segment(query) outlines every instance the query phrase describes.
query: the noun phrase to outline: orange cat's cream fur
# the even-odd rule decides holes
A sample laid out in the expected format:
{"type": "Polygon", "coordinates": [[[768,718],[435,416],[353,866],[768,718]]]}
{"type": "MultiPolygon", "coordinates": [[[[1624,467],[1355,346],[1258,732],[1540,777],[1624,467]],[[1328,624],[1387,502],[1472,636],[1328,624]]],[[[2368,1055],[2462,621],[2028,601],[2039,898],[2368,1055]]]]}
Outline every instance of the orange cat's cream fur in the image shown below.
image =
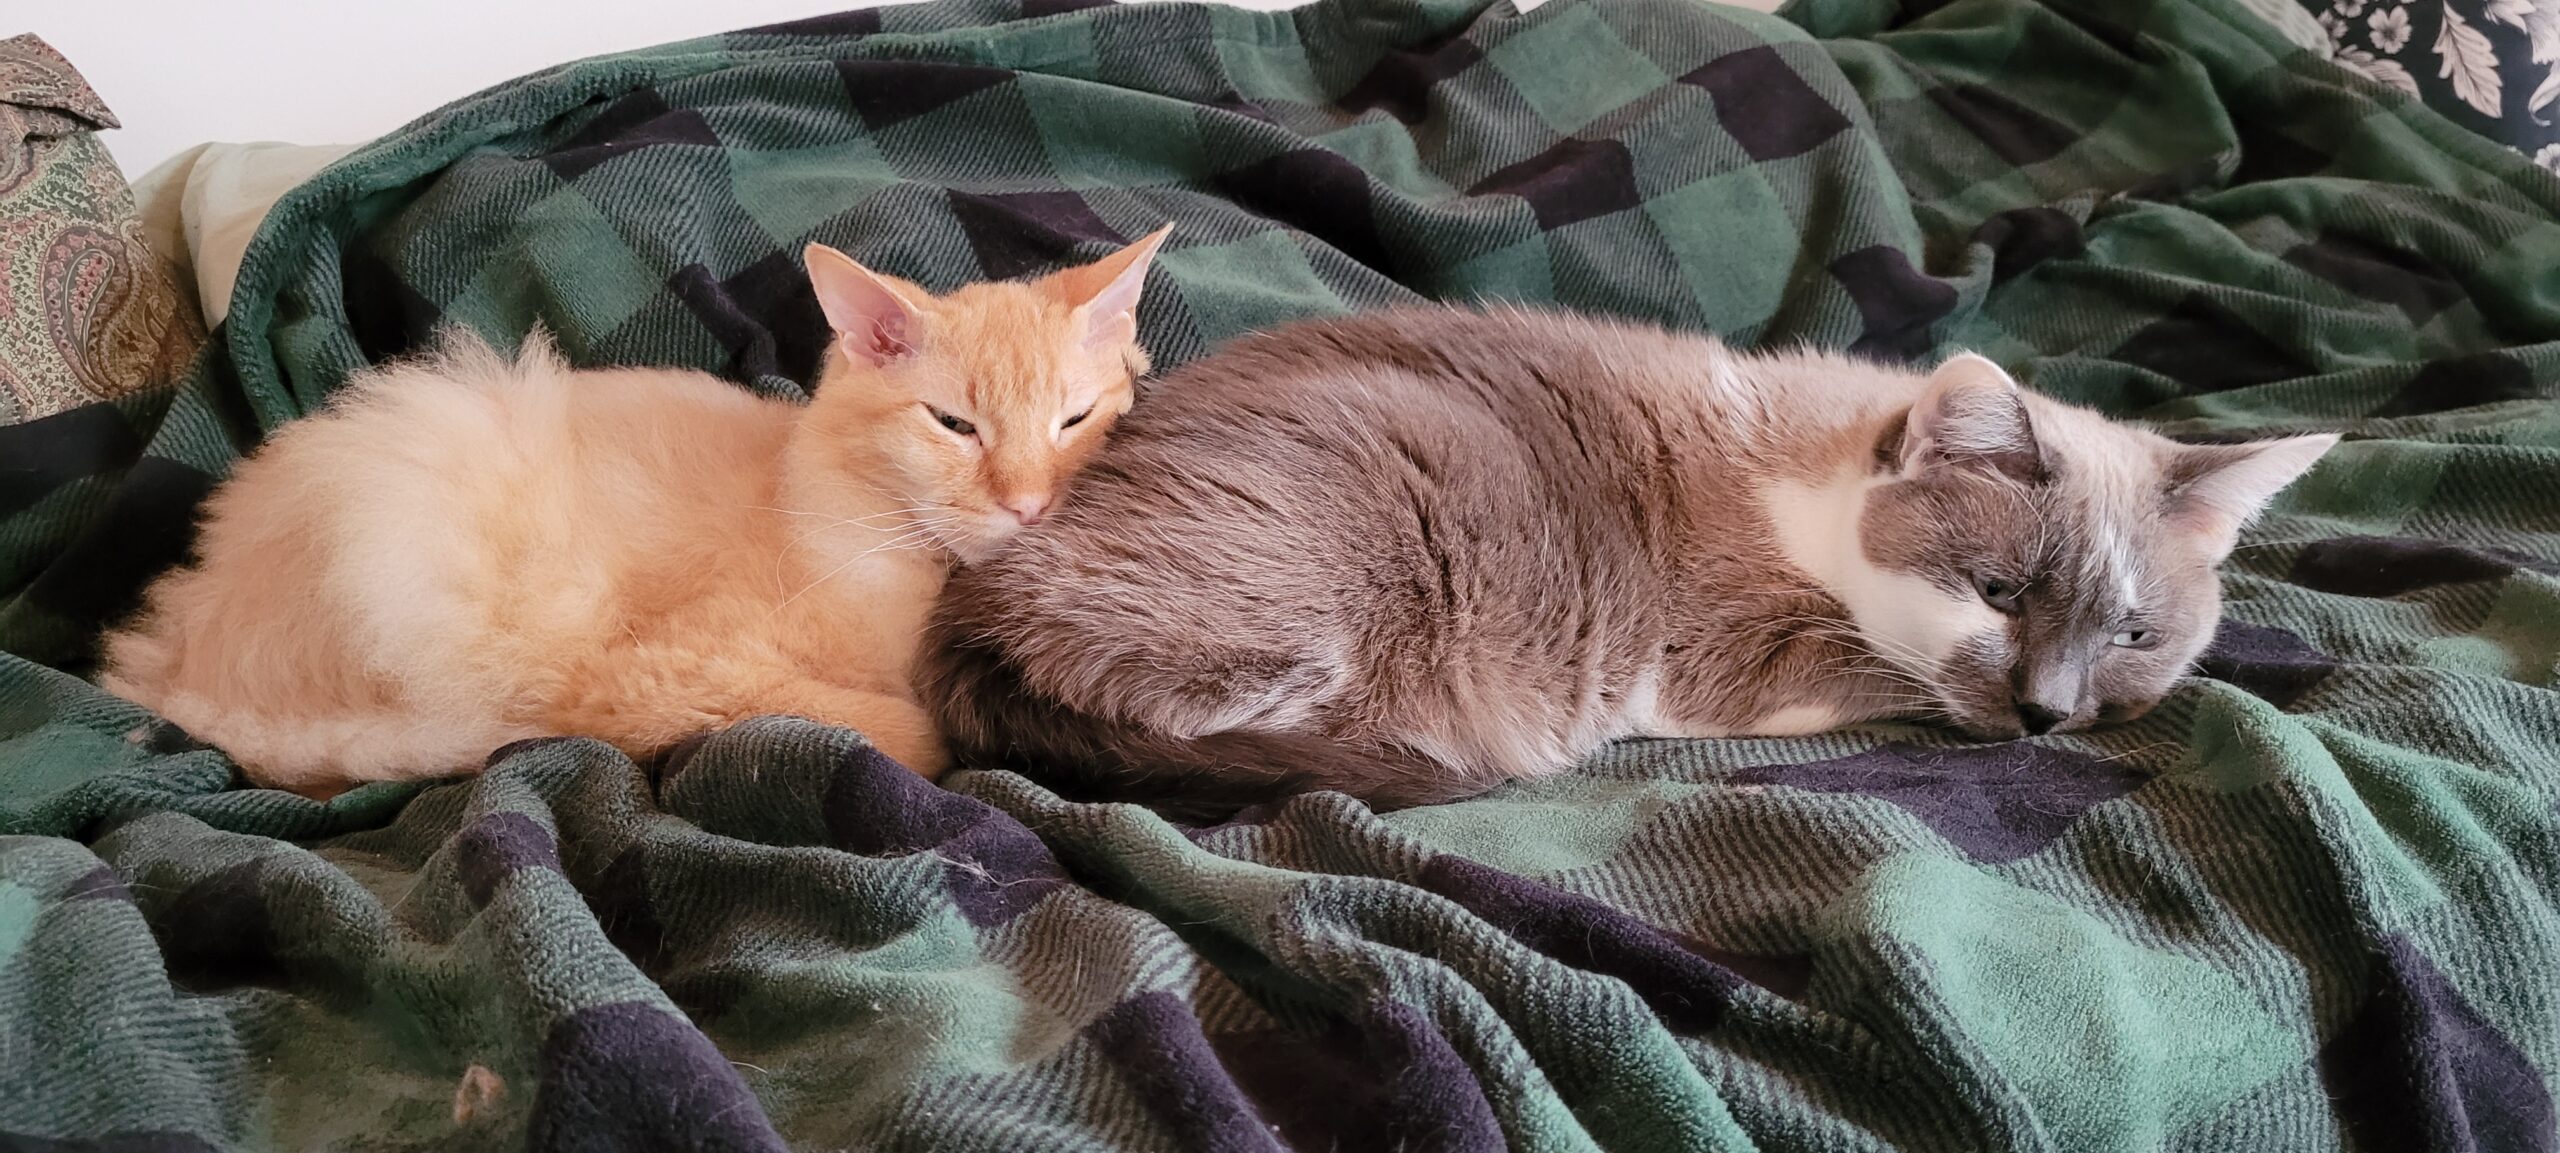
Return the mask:
{"type": "Polygon", "coordinates": [[[207,502],[196,564],[153,587],[143,617],[108,639],[103,684],[227,751],[257,783],[321,794],[361,781],[467,772],[507,741],[546,734],[596,736],[638,756],[754,714],[787,713],[856,728],[908,767],[933,776],[947,756],[908,688],[909,659],[952,556],[971,557],[1041,515],[1127,406],[1144,365],[1132,314],[1161,231],[1103,260],[1034,282],[970,285],[940,299],[814,244],[807,253],[813,285],[837,337],[810,405],[763,399],[700,372],[666,369],[570,370],[537,334],[511,362],[469,336],[453,336],[429,359],[384,367],[355,381],[322,413],[283,428],[207,502]]]}

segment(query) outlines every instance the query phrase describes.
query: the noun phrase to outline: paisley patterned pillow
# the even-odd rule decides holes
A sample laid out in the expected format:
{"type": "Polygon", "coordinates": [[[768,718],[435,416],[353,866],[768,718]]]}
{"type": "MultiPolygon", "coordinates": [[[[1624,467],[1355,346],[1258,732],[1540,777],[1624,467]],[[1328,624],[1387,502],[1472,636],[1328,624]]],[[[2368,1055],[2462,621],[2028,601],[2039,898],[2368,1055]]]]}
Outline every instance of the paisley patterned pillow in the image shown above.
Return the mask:
{"type": "Polygon", "coordinates": [[[119,170],[93,132],[117,126],[112,114],[64,59],[32,34],[0,39],[0,425],[29,420],[176,380],[203,339],[202,323],[145,242],[133,198],[119,170]]]}
{"type": "Polygon", "coordinates": [[[2508,146],[2560,173],[2560,0],[2299,0],[2320,26],[2334,60],[2419,98],[2455,122],[2508,146]]]}

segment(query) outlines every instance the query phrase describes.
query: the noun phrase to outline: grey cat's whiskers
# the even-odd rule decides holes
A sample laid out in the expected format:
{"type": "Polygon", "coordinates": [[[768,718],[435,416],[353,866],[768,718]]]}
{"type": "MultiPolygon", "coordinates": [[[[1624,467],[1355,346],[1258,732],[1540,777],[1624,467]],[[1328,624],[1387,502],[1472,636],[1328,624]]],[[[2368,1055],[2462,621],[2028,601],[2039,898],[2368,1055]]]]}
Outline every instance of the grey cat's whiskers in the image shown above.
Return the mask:
{"type": "Polygon", "coordinates": [[[1892,657],[1900,656],[1925,669],[1935,663],[1924,653],[1890,636],[1865,636],[1851,623],[1835,617],[1801,615],[1777,618],[1775,623],[1804,626],[1821,630],[1821,635],[1839,639],[1861,648],[1874,650],[1831,659],[1855,664],[1862,670],[1880,675],[1905,677],[1924,685],[1928,683],[1892,657]]]}

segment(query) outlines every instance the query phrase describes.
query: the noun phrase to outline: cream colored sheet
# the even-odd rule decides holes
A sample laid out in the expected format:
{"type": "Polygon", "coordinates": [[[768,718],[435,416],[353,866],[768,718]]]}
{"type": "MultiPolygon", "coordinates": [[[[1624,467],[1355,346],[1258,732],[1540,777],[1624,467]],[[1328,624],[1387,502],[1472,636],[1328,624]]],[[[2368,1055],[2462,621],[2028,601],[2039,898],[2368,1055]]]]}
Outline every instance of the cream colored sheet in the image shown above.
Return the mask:
{"type": "Polygon", "coordinates": [[[355,147],[351,145],[303,145],[263,143],[205,143],[181,153],[151,170],[132,185],[148,240],[159,253],[178,268],[181,287],[190,289],[209,329],[224,317],[244,252],[270,207],[287,191],[355,147]]]}

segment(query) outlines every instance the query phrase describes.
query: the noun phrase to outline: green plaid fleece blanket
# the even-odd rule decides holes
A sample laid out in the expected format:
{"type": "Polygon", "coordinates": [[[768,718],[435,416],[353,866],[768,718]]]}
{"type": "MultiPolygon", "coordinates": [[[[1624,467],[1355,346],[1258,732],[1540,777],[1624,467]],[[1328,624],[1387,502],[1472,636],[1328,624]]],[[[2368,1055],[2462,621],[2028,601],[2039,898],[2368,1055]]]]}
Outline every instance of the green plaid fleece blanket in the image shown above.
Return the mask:
{"type": "Polygon", "coordinates": [[[561,66],[451,105],[352,156],[283,200],[248,253],[226,327],[185,388],[1,431],[0,798],[0,1149],[2181,1150],[2553,1151],[2560,1049],[2560,180],[2288,45],[2230,0],[1801,0],[1778,19],[1689,0],[1553,0],[1528,14],[1474,0],[1327,0],[1293,13],[1049,0],[947,0],[775,26],[561,66]],[[1794,740],[1622,744],[1576,775],[1390,816],[1321,794],[1186,828],[1129,807],[1072,805],[1009,773],[919,782],[845,732],[779,718],[748,723],[645,766],[569,739],[498,749],[476,779],[360,789],[326,804],[237,787],[224,758],[78,680],[97,630],[186,549],[192,507],[260,433],[315,407],[352,371],[457,322],[507,341],[539,321],[582,363],[687,363],[786,396],[810,378],[821,329],[794,255],[811,238],[938,287],[1085,258],[1174,220],[1142,315],[1143,336],[1172,365],[1260,324],[1420,297],[1527,299],[1899,359],[1978,348],[2042,389],[2204,440],[2328,428],[2350,438],[2245,543],[2229,573],[2230,621],[2194,681],[2133,727],[1984,747],[1897,727],[1794,740]]]}

